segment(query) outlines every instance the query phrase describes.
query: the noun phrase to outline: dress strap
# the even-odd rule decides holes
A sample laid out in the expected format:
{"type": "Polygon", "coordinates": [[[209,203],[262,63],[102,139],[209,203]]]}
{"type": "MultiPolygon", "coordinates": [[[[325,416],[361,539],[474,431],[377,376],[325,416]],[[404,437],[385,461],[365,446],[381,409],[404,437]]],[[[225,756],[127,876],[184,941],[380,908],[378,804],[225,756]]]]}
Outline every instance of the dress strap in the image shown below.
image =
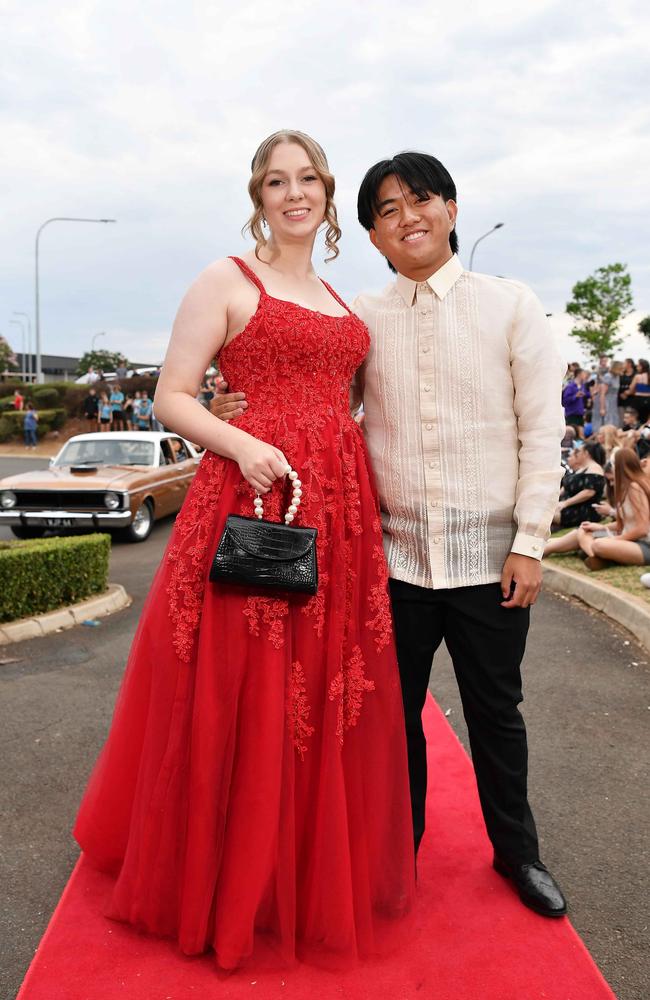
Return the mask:
{"type": "Polygon", "coordinates": [[[260,279],[255,273],[241,258],[234,256],[230,256],[229,259],[236,263],[236,264],[247,278],[257,287],[261,294],[266,295],[265,289],[260,279]]]}
{"type": "Polygon", "coordinates": [[[352,315],[352,311],[345,302],[328,283],[322,277],[320,279],[322,283],[337,302],[346,309],[347,312],[352,315]]]}

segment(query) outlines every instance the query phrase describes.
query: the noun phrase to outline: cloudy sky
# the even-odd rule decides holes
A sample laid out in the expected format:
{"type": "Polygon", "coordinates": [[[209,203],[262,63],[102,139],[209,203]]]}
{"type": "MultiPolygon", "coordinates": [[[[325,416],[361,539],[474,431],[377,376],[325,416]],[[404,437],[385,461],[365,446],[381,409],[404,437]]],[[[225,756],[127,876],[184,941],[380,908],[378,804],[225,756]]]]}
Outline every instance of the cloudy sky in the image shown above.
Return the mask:
{"type": "MultiPolygon", "coordinates": [[[[284,126],[311,132],[324,146],[337,179],[337,201],[344,234],[339,261],[322,270],[345,296],[387,283],[388,272],[355,220],[355,192],[366,168],[376,160],[406,147],[435,153],[448,166],[459,188],[461,257],[467,265],[474,240],[498,221],[506,224],[476,249],[475,269],[525,280],[535,289],[566,341],[563,311],[574,282],[614,260],[629,264],[637,311],[625,328],[650,311],[650,60],[650,16],[644,3],[533,0],[442,3],[266,0],[160,2],[0,0],[3,46],[0,82],[2,237],[0,244],[0,332],[19,348],[18,328],[8,323],[14,310],[34,313],[34,234],[50,216],[112,217],[117,225],[51,224],[41,236],[41,322],[44,353],[81,354],[96,333],[106,332],[96,343],[144,362],[161,360],[178,302],[193,277],[212,259],[246,249],[239,230],[250,212],[246,190],[251,155],[264,136],[284,126]]],[[[650,346],[638,336],[625,346],[636,353],[650,353],[650,346]]]]}

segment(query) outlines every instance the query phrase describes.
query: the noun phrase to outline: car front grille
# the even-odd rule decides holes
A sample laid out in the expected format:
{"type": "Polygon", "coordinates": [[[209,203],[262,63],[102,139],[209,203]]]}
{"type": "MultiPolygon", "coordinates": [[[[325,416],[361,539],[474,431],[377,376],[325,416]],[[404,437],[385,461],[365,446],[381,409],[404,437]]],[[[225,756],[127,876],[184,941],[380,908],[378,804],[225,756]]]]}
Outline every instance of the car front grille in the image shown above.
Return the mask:
{"type": "MultiPolygon", "coordinates": [[[[99,491],[83,490],[74,491],[58,490],[38,491],[14,490],[17,500],[16,509],[35,510],[45,509],[94,510],[98,509],[105,510],[104,498],[106,490],[99,491]]],[[[122,501],[120,509],[124,506],[122,501]]]]}

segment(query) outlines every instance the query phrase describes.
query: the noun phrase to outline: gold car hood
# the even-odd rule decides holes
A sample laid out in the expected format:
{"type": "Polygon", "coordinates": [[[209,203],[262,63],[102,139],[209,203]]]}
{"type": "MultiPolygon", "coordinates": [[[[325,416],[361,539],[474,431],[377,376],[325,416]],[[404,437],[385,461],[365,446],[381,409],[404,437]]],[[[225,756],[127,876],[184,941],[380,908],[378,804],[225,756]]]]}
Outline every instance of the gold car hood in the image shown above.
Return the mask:
{"type": "Polygon", "coordinates": [[[123,466],[101,465],[91,471],[72,472],[69,466],[64,466],[14,475],[0,480],[0,489],[32,489],[37,490],[53,488],[81,490],[85,489],[92,490],[110,489],[115,490],[127,490],[146,473],[150,474],[154,469],[150,466],[123,466]]]}

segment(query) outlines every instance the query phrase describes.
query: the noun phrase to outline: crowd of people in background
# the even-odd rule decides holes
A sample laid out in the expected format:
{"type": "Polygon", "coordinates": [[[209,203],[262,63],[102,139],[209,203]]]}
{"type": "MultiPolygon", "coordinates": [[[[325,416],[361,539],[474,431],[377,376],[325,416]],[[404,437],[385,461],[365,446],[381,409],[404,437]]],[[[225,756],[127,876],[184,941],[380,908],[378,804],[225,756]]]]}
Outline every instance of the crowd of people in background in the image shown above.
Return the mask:
{"type": "MultiPolygon", "coordinates": [[[[83,405],[83,413],[89,430],[110,431],[132,430],[141,431],[162,430],[163,426],[156,418],[153,409],[153,402],[146,390],[125,394],[120,383],[111,383],[110,391],[98,391],[91,383],[83,405]]],[[[211,400],[217,395],[225,391],[226,383],[220,373],[212,375],[207,374],[201,385],[197,398],[202,405],[209,409],[211,400]]]]}
{"type": "Polygon", "coordinates": [[[646,359],[611,360],[608,356],[602,355],[595,369],[588,370],[575,363],[570,364],[563,389],[562,398],[567,425],[575,427],[578,438],[586,439],[599,432],[602,427],[629,430],[637,430],[648,421],[650,414],[650,362],[646,359]]]}
{"type": "Polygon", "coordinates": [[[565,437],[562,443],[562,456],[565,472],[552,528],[553,534],[545,546],[545,555],[576,551],[592,571],[614,564],[650,566],[650,467],[646,468],[650,451],[650,364],[646,359],[617,361],[601,355],[596,370],[586,370],[576,363],[569,366],[562,394],[566,425],[565,437]],[[572,529],[559,535],[560,529],[572,529]]]}
{"type": "MultiPolygon", "coordinates": [[[[103,375],[91,368],[88,372],[88,392],[82,403],[82,413],[88,431],[162,431],[164,427],[156,418],[153,408],[153,401],[147,390],[125,391],[119,381],[112,382],[104,389],[96,386],[103,375]]],[[[24,395],[16,388],[12,401],[15,411],[24,411],[23,429],[25,448],[34,449],[37,444],[38,413],[34,403],[25,401],[24,395]]],[[[220,373],[206,374],[197,397],[204,406],[209,407],[212,399],[218,394],[225,391],[226,384],[220,373]]],[[[117,374],[122,370],[118,367],[117,374]]]]}
{"type": "Polygon", "coordinates": [[[113,383],[110,392],[103,391],[99,392],[91,386],[83,403],[83,411],[89,430],[110,431],[136,430],[143,431],[160,430],[161,426],[155,418],[153,411],[153,403],[146,389],[125,395],[119,383],[113,383]]]}

